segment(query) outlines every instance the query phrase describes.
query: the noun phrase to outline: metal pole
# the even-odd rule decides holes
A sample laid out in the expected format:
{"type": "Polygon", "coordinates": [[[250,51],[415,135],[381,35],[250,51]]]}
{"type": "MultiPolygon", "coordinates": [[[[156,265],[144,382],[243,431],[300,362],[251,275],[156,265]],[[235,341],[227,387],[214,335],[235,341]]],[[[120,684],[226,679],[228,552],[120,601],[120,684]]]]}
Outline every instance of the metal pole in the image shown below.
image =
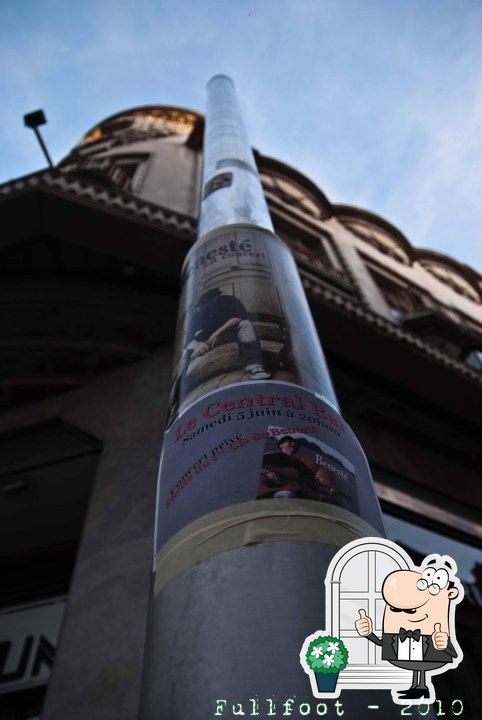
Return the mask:
{"type": "Polygon", "coordinates": [[[40,133],[40,132],[37,127],[33,127],[34,133],[35,133],[42,150],[45,156],[47,161],[50,168],[53,168],[53,164],[51,158],[49,154],[46,146],[40,133]]]}
{"type": "MultiPolygon", "coordinates": [[[[203,180],[198,239],[185,260],[174,363],[173,386],[158,483],[153,594],[148,625],[141,717],[146,720],[250,716],[282,716],[282,702],[290,697],[316,705],[298,658],[304,638],[324,624],[324,576],[336,549],[359,536],[384,534],[379,506],[363,450],[340,413],[333,386],[292,254],[285,244],[275,235],[231,80],[222,74],[209,80],[203,180]]],[[[342,702],[353,709],[348,718],[372,717],[353,692],[342,702]]]]}
{"type": "Polygon", "coordinates": [[[218,232],[221,227],[244,224],[274,232],[269,212],[261,185],[252,151],[248,141],[240,110],[235,93],[233,81],[227,76],[217,75],[208,82],[208,102],[206,119],[203,166],[202,194],[198,236],[200,240],[209,233],[218,232]],[[223,185],[223,192],[215,192],[216,187],[223,185]]]}

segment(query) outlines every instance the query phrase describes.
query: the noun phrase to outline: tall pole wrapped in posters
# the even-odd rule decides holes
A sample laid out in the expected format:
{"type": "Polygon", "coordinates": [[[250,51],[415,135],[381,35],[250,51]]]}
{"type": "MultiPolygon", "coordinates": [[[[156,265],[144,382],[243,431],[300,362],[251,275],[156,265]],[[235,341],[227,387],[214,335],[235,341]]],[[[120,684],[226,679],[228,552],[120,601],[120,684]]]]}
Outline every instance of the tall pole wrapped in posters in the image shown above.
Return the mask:
{"type": "Polygon", "coordinates": [[[324,578],[329,562],[338,548],[358,537],[384,534],[378,503],[364,453],[341,413],[293,256],[287,246],[275,234],[230,77],[219,75],[209,81],[205,135],[203,180],[198,239],[184,262],[171,395],[158,484],[153,594],[147,633],[142,720],[231,717],[233,705],[249,716],[256,698],[309,698],[309,684],[298,659],[304,638],[322,624],[324,616],[324,578]]]}

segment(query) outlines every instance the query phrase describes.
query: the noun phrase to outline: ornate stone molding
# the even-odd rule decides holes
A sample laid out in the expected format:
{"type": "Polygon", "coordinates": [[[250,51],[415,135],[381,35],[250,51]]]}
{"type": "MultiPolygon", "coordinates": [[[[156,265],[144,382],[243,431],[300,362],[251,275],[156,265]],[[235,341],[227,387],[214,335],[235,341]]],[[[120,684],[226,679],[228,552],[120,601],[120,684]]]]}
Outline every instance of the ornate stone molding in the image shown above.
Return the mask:
{"type": "Polygon", "coordinates": [[[54,169],[21,178],[0,186],[0,201],[18,195],[35,190],[42,190],[59,194],[72,196],[81,201],[96,203],[111,211],[124,213],[139,220],[144,221],[158,225],[165,229],[179,233],[194,240],[197,224],[194,219],[176,212],[142,200],[132,195],[97,185],[90,180],[54,169]]]}
{"type": "Polygon", "coordinates": [[[338,294],[324,286],[319,282],[315,281],[312,277],[308,277],[301,271],[302,282],[307,294],[316,300],[332,306],[341,311],[352,316],[358,320],[375,328],[378,332],[391,337],[414,348],[439,364],[451,369],[451,370],[482,387],[482,375],[470,369],[467,365],[448,356],[412,333],[402,329],[393,323],[357,304],[344,295],[338,294]]]}

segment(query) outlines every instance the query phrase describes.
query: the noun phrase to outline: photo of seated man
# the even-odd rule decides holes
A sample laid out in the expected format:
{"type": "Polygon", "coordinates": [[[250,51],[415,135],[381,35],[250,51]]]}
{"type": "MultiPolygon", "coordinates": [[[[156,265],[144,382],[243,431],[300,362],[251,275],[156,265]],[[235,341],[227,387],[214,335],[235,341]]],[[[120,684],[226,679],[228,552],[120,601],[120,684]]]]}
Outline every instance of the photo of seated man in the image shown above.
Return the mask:
{"type": "Polygon", "coordinates": [[[207,390],[206,383],[213,380],[213,389],[219,386],[217,378],[221,377],[234,370],[231,364],[234,358],[238,368],[238,377],[232,378],[231,382],[248,379],[253,380],[268,380],[272,378],[272,374],[266,367],[259,337],[255,326],[241,300],[233,295],[225,294],[217,287],[203,292],[191,310],[188,324],[183,337],[184,347],[179,359],[171,394],[168,426],[172,423],[178,414],[180,404],[199,386],[203,386],[203,393],[207,390]],[[220,354],[211,351],[229,343],[237,345],[236,360],[229,351],[229,360],[220,364],[220,354]],[[191,373],[194,363],[196,365],[194,378],[191,373]]]}
{"type": "Polygon", "coordinates": [[[198,300],[193,315],[191,324],[187,334],[187,345],[183,354],[183,360],[188,362],[192,359],[206,355],[216,346],[233,339],[237,340],[240,365],[247,371],[252,378],[261,380],[271,378],[271,374],[264,367],[261,346],[254,326],[242,302],[234,296],[223,294],[219,288],[214,288],[203,293],[198,300]]]}
{"type": "Polygon", "coordinates": [[[297,455],[304,443],[301,439],[288,435],[280,437],[277,441],[278,450],[265,452],[262,462],[262,466],[257,491],[257,499],[272,498],[302,498],[326,501],[335,501],[337,494],[336,488],[330,475],[324,468],[313,469],[297,455]]]}

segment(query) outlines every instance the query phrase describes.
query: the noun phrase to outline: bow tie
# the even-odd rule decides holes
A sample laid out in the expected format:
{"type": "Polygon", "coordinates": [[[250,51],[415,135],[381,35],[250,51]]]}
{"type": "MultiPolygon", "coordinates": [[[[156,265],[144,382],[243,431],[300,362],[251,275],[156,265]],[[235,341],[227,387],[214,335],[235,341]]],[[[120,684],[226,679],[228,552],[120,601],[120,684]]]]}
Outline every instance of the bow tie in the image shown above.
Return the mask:
{"type": "Polygon", "coordinates": [[[421,634],[420,628],[413,631],[409,630],[408,631],[404,628],[400,628],[399,633],[400,640],[403,642],[408,638],[412,638],[416,641],[420,640],[421,634]]]}

